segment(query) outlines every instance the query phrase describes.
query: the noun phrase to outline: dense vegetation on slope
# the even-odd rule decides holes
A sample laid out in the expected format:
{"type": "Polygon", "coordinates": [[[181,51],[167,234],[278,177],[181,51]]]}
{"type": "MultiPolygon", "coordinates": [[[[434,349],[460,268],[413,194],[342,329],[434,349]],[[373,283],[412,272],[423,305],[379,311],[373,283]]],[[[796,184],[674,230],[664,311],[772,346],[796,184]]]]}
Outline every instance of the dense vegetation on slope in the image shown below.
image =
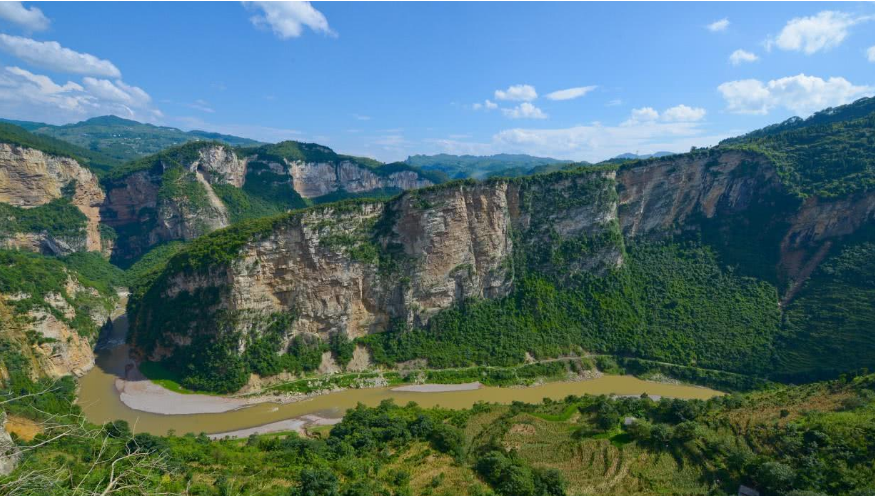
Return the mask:
{"type": "Polygon", "coordinates": [[[785,315],[785,333],[780,342],[781,371],[792,378],[807,380],[833,376],[840,371],[871,367],[872,359],[875,354],[875,281],[875,238],[870,235],[867,240],[850,243],[832,251],[836,254],[821,265],[790,304],[785,315]]]}
{"type": "MultiPolygon", "coordinates": [[[[116,295],[114,286],[118,281],[119,273],[97,254],[80,254],[67,259],[58,259],[27,252],[0,250],[0,294],[16,297],[5,301],[5,305],[12,309],[11,319],[26,319],[26,314],[33,310],[42,310],[50,313],[63,322],[67,323],[82,336],[95,337],[99,328],[89,317],[93,308],[100,306],[105,311],[110,311],[116,295]],[[57,295],[75,310],[75,317],[69,318],[60,309],[45,300],[53,294],[57,295]],[[72,291],[68,284],[71,280],[83,286],[85,291],[72,291]],[[94,288],[96,294],[87,290],[94,288]]],[[[4,325],[0,317],[0,325],[4,325]]]]}
{"type": "Polygon", "coordinates": [[[83,165],[90,168],[95,172],[100,174],[120,164],[118,160],[93,150],[89,150],[52,137],[35,134],[22,127],[10,123],[0,122],[0,143],[6,143],[38,150],[51,155],[73,158],[83,165]]]}
{"type": "Polygon", "coordinates": [[[159,152],[173,146],[193,141],[219,141],[232,146],[250,146],[260,144],[254,140],[216,133],[201,131],[193,131],[185,132],[175,128],[146,124],[114,116],[108,115],[85,120],[81,122],[58,126],[44,125],[40,126],[35,124],[26,126],[36,134],[48,136],[109,157],[118,162],[123,162],[159,152]]]}
{"type": "Polygon", "coordinates": [[[38,207],[30,208],[21,208],[0,202],[0,232],[5,234],[20,233],[45,233],[55,238],[75,238],[84,237],[87,224],[87,217],[66,198],[59,198],[38,207]]]}
{"type": "Polygon", "coordinates": [[[757,374],[769,372],[773,355],[773,342],[779,330],[780,316],[775,287],[721,268],[714,254],[697,242],[667,242],[632,245],[627,250],[626,267],[602,277],[586,274],[562,282],[532,273],[517,279],[514,293],[505,299],[467,302],[459,308],[445,311],[432,319],[426,329],[408,329],[398,326],[390,332],[365,337],[377,362],[388,364],[424,357],[435,367],[455,367],[476,364],[509,365],[522,363],[527,352],[541,358],[582,351],[628,355],[692,366],[757,374]]]}
{"type": "MultiPolygon", "coordinates": [[[[73,405],[73,381],[62,382],[55,395],[31,395],[2,405],[12,415],[40,420],[52,415],[53,429],[20,444],[44,446],[26,453],[19,468],[8,477],[0,477],[0,490],[6,493],[67,495],[83,489],[99,494],[107,485],[110,469],[122,478],[118,484],[133,484],[139,493],[183,493],[197,495],[250,495],[367,496],[386,495],[555,496],[589,494],[654,496],[660,494],[735,495],[740,484],[757,488],[763,496],[868,496],[875,493],[875,376],[796,387],[781,387],[758,393],[717,397],[706,401],[592,396],[570,396],[561,401],[507,405],[479,404],[468,410],[423,409],[412,403],[402,407],[387,401],[374,408],[362,406],[348,410],[342,422],[306,437],[294,433],[252,436],[247,439],[213,441],[201,434],[159,436],[134,432],[124,421],[72,427],[78,408],[73,405]],[[45,477],[27,477],[34,470],[45,472],[45,477]],[[53,439],[67,425],[69,434],[53,439]]],[[[17,375],[15,394],[35,392],[41,387],[17,375]]]]}
{"type": "MultiPolygon", "coordinates": [[[[875,186],[875,111],[859,119],[812,124],[801,127],[738,140],[726,146],[750,149],[766,154],[776,165],[781,179],[793,193],[802,196],[838,197],[870,190],[875,186]]],[[[852,105],[867,104],[869,100],[852,105]]]]}
{"type": "Polygon", "coordinates": [[[733,144],[746,142],[792,130],[815,126],[826,125],[838,122],[859,119],[875,112],[875,97],[864,97],[852,103],[832,108],[828,108],[815,113],[807,118],[792,117],[781,123],[773,124],[740,136],[723,140],[720,144],[733,144]]]}

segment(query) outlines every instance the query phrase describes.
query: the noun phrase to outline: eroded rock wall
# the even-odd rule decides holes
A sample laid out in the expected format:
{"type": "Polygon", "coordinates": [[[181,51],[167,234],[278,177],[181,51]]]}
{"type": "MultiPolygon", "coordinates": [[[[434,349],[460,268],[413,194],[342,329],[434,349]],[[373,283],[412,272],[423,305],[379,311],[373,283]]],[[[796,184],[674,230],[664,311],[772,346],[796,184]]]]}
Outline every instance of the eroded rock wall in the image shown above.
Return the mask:
{"type": "MultiPolygon", "coordinates": [[[[168,301],[208,292],[218,295],[207,310],[210,315],[235,315],[235,330],[248,333],[254,317],[280,312],[296,315],[286,338],[301,333],[317,334],[324,339],[336,331],[352,337],[385,330],[394,320],[423,326],[434,314],[470,298],[499,298],[513,289],[515,242],[536,243],[548,235],[563,238],[597,235],[617,228],[613,172],[574,176],[554,183],[525,185],[509,181],[452,184],[409,194],[390,202],[365,202],[352,206],[327,206],[292,215],[244,245],[231,263],[201,271],[181,272],[169,277],[155,301],[168,301]],[[552,216],[560,230],[545,232],[545,216],[552,216]],[[549,198],[553,203],[533,207],[549,198]],[[587,191],[593,197],[579,196],[587,191]]],[[[172,348],[193,343],[190,331],[217,332],[221,325],[192,325],[159,338],[160,346],[138,343],[162,356],[174,353],[172,348]]],[[[622,264],[622,247],[608,246],[587,256],[590,261],[579,265],[579,270],[594,270],[622,264]]],[[[161,309],[146,307],[134,327],[148,326],[154,319],[149,314],[161,309]]]]}
{"type": "Polygon", "coordinates": [[[293,185],[296,191],[304,198],[314,198],[341,190],[351,193],[360,193],[382,189],[390,189],[407,190],[431,186],[432,182],[421,177],[415,171],[399,171],[383,176],[377,174],[367,168],[349,161],[343,161],[337,164],[295,161],[287,163],[289,172],[293,179],[293,185]]]}
{"type": "Polygon", "coordinates": [[[55,156],[33,149],[0,142],[0,202],[24,208],[38,207],[65,196],[87,217],[85,235],[80,239],[57,239],[44,232],[26,233],[0,233],[6,247],[29,249],[62,255],[77,251],[101,251],[100,222],[100,206],[106,198],[95,175],[72,158],[55,156]]]}

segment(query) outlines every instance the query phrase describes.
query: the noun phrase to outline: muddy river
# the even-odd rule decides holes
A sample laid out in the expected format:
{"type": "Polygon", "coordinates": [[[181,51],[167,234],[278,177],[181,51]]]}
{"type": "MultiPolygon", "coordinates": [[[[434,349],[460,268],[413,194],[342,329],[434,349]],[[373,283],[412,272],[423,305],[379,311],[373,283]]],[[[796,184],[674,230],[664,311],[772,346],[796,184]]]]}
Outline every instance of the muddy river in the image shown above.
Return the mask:
{"type": "Polygon", "coordinates": [[[122,315],[116,319],[113,333],[98,354],[95,367],[82,378],[78,402],[89,420],[97,424],[116,419],[125,419],[138,432],[164,434],[171,429],[178,434],[190,432],[218,433],[257,426],[311,414],[334,418],[342,416],[345,410],[361,403],[372,406],[387,398],[393,398],[398,405],[413,401],[424,407],[469,408],[478,401],[508,403],[513,401],[540,402],[544,398],[561,399],[569,395],[598,394],[639,395],[643,393],[674,398],[705,399],[721,393],[707,388],[649,382],[630,376],[604,376],[597,379],[575,382],[558,382],[527,388],[511,388],[483,387],[476,390],[441,392],[405,392],[384,388],[345,390],[289,404],[263,403],[228,412],[178,415],[165,415],[134,410],[122,403],[115,384],[117,379],[125,376],[125,366],[130,363],[124,337],[127,330],[127,319],[122,315]]]}

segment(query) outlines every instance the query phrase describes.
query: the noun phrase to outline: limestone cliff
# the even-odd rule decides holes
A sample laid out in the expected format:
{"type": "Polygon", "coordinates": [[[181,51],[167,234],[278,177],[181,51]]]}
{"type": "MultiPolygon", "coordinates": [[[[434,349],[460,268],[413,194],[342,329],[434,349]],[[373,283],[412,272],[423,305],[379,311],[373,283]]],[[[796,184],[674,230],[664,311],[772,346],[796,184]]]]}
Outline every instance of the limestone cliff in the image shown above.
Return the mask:
{"type": "Polygon", "coordinates": [[[185,145],[195,149],[194,155],[181,163],[175,156],[159,155],[148,163],[148,167],[105,181],[106,199],[101,210],[104,222],[118,232],[119,238],[115,254],[120,259],[136,257],[155,245],[172,240],[190,240],[230,224],[229,216],[224,205],[215,194],[211,185],[216,184],[242,185],[247,163],[238,158],[231,149],[221,145],[203,146],[196,145],[185,145]]]}
{"type": "MultiPolygon", "coordinates": [[[[170,356],[177,349],[221,333],[235,332],[242,352],[246,345],[245,335],[258,331],[265,316],[282,312],[295,316],[284,339],[303,332],[325,338],[336,331],[352,337],[383,331],[397,324],[424,326],[434,314],[471,298],[499,298],[511,293],[520,267],[561,281],[579,274],[599,275],[623,267],[626,242],[644,243],[663,237],[698,233],[719,249],[738,243],[789,282],[783,287],[792,298],[793,287],[816,267],[830,243],[870,222],[875,211],[875,193],[830,200],[801,200],[787,191],[769,160],[751,152],[719,148],[611,168],[587,168],[510,180],[466,181],[412,191],[386,203],[373,201],[324,206],[264,223],[220,232],[195,243],[190,253],[183,253],[135,309],[133,341],[155,358],[170,356]],[[221,254],[224,246],[234,245],[233,252],[221,254]]],[[[329,180],[337,169],[315,167],[329,180]]]]}
{"type": "Polygon", "coordinates": [[[171,240],[190,240],[230,224],[232,217],[222,199],[217,194],[225,185],[243,190],[236,197],[269,205],[277,212],[306,206],[305,198],[315,198],[334,193],[359,194],[380,190],[397,191],[428,186],[431,182],[409,167],[366,165],[359,159],[337,155],[328,148],[290,142],[250,149],[234,149],[223,144],[202,142],[186,144],[140,160],[127,170],[104,181],[107,196],[101,211],[106,223],[117,231],[119,235],[115,256],[121,259],[136,257],[155,245],[171,240]],[[300,151],[298,147],[308,150],[319,149],[319,154],[313,157],[300,151]],[[291,154],[289,146],[300,152],[291,154]]]}
{"type": "MultiPolygon", "coordinates": [[[[132,339],[155,358],[170,355],[176,347],[191,345],[202,334],[211,335],[224,329],[246,333],[258,330],[258,320],[277,311],[296,316],[285,338],[301,333],[317,334],[324,338],[335,331],[354,337],[387,329],[394,321],[422,325],[434,314],[470,298],[496,298],[508,294],[513,287],[515,262],[525,254],[514,246],[534,245],[559,240],[610,238],[609,233],[618,231],[613,171],[557,175],[553,181],[516,181],[462,182],[413,192],[390,202],[361,202],[312,209],[261,225],[257,234],[240,227],[212,235],[195,243],[205,245],[225,239],[249,238],[227,261],[168,274],[133,311],[132,339]],[[169,313],[150,305],[165,301],[167,308],[179,308],[169,313]]],[[[599,244],[575,266],[581,271],[599,271],[622,264],[622,246],[613,241],[599,244]]]]}
{"type": "MultiPolygon", "coordinates": [[[[18,352],[25,360],[28,369],[23,371],[33,378],[45,377],[58,378],[67,375],[81,376],[94,366],[93,348],[97,330],[105,324],[109,317],[112,299],[100,294],[93,288],[80,284],[73,275],[68,275],[66,287],[60,292],[52,292],[42,295],[33,295],[25,293],[7,294],[0,293],[0,325],[4,330],[4,339],[18,348],[18,352]],[[84,333],[82,328],[88,328],[90,332],[84,333]]],[[[6,375],[13,371],[6,370],[6,375]]]]}
{"type": "Polygon", "coordinates": [[[61,255],[77,251],[98,251],[102,249],[99,225],[100,221],[100,207],[105,197],[96,177],[72,158],[51,155],[38,150],[4,143],[0,143],[0,202],[25,209],[39,207],[62,198],[67,198],[86,218],[81,234],[60,236],[43,229],[27,232],[0,232],[0,243],[6,247],[27,249],[61,255]]]}
{"type": "Polygon", "coordinates": [[[744,211],[770,194],[782,190],[774,168],[764,157],[750,153],[732,151],[726,152],[677,155],[659,160],[653,160],[639,166],[621,169],[618,175],[620,202],[620,220],[624,235],[632,237],[663,232],[670,232],[691,222],[744,211]]]}
{"type": "Polygon", "coordinates": [[[433,185],[431,181],[420,176],[417,172],[410,170],[402,170],[384,175],[379,175],[372,170],[350,161],[345,160],[338,163],[293,161],[287,163],[288,170],[293,179],[294,189],[304,198],[314,198],[340,191],[351,193],[362,193],[382,189],[407,190],[425,187],[433,185]]]}

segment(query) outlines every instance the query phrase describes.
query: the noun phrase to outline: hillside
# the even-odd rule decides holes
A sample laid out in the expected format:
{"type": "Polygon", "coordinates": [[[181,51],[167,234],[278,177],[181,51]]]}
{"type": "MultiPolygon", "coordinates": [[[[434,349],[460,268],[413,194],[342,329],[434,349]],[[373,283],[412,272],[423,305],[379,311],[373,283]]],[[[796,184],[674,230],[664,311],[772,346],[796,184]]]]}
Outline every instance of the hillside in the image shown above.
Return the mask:
{"type": "Polygon", "coordinates": [[[327,342],[337,334],[367,347],[374,362],[389,366],[422,358],[436,368],[520,364],[528,357],[542,358],[589,352],[629,356],[694,367],[790,380],[807,380],[874,365],[875,347],[867,327],[875,315],[865,275],[832,268],[847,266],[846,258],[866,256],[875,200],[853,169],[836,170],[829,181],[854,194],[800,196],[800,178],[815,178],[821,162],[803,159],[847,149],[864,162],[872,160],[875,148],[859,145],[873,129],[873,116],[817,127],[819,139],[782,133],[749,147],[730,145],[658,158],[509,179],[457,181],[409,192],[389,201],[345,202],[236,226],[199,239],[169,264],[166,273],[131,306],[132,340],[148,358],[160,347],[167,366],[182,371],[185,364],[203,364],[189,378],[191,386],[232,390],[241,385],[252,359],[247,352],[228,351],[227,340],[240,340],[245,348],[261,349],[263,333],[276,333],[269,343],[280,354],[284,336],[306,333],[327,342]],[[763,151],[798,142],[798,149],[788,145],[783,160],[763,151]],[[221,373],[211,363],[236,363],[221,373]],[[274,324],[278,315],[288,316],[278,329],[274,324]],[[198,346],[177,346],[189,338],[198,346]],[[319,301],[343,302],[335,305],[315,305],[319,301]]]}
{"type": "Polygon", "coordinates": [[[771,125],[740,136],[726,139],[720,143],[724,145],[748,142],[761,138],[778,134],[788,131],[817,126],[832,124],[838,122],[858,119],[869,115],[875,112],[875,97],[860,99],[852,103],[836,107],[828,108],[817,112],[807,118],[792,117],[780,123],[771,125]]]}
{"type": "MultiPolygon", "coordinates": [[[[571,395],[561,401],[511,405],[479,404],[469,410],[425,409],[413,403],[401,407],[388,401],[371,408],[361,405],[347,411],[341,423],[329,428],[318,428],[304,435],[291,432],[212,442],[205,434],[159,436],[135,432],[135,427],[119,420],[100,426],[75,424],[74,384],[61,381],[52,400],[39,395],[3,404],[16,423],[11,431],[27,435],[23,427],[38,426],[51,414],[52,426],[38,438],[15,438],[25,448],[41,443],[3,483],[9,494],[73,494],[69,487],[100,493],[113,470],[118,484],[134,485],[143,494],[336,495],[414,494],[434,495],[574,496],[590,494],[655,496],[665,494],[704,496],[737,494],[740,485],[756,488],[763,496],[865,496],[875,491],[873,467],[875,405],[875,377],[870,375],[802,386],[784,387],[743,395],[719,396],[706,401],[571,395]],[[36,470],[47,473],[44,477],[27,477],[36,470]]],[[[18,378],[19,391],[37,391],[40,386],[18,378]]]]}
{"type": "Polygon", "coordinates": [[[8,121],[17,124],[36,134],[51,137],[106,156],[117,162],[123,162],[159,152],[172,146],[199,140],[218,141],[234,146],[248,146],[260,144],[255,140],[217,133],[201,131],[182,131],[175,128],[142,123],[114,116],[109,115],[90,119],[76,123],[57,126],[19,121],[8,121]]]}
{"type": "Polygon", "coordinates": [[[460,179],[469,178],[482,179],[493,176],[505,176],[509,177],[528,174],[531,169],[541,166],[554,166],[571,162],[557,159],[517,154],[500,154],[488,156],[438,154],[436,155],[414,155],[407,158],[405,163],[423,170],[439,172],[452,179],[460,179]]]}
{"type": "Polygon", "coordinates": [[[100,174],[120,164],[121,161],[97,151],[89,150],[59,139],[48,136],[44,136],[32,133],[33,129],[28,129],[14,123],[0,122],[0,142],[31,148],[52,155],[72,158],[91,169],[96,173],[100,174]]]}

